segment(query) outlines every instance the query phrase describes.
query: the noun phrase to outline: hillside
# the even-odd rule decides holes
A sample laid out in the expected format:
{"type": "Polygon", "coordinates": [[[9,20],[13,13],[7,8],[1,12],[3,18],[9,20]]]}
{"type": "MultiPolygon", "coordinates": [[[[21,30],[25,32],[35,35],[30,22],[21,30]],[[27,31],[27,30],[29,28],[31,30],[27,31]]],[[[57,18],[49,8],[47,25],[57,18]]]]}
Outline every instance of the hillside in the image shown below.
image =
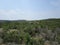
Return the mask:
{"type": "Polygon", "coordinates": [[[10,21],[12,20],[8,21],[10,20],[0,20],[0,43],[1,45],[3,44],[10,45],[8,44],[12,45],[15,44],[28,45],[56,45],[54,44],[59,45],[60,45],[60,34],[59,36],[60,32],[60,19],[46,19],[42,20],[35,20],[31,21],[23,20],[16,20],[10,21]]]}

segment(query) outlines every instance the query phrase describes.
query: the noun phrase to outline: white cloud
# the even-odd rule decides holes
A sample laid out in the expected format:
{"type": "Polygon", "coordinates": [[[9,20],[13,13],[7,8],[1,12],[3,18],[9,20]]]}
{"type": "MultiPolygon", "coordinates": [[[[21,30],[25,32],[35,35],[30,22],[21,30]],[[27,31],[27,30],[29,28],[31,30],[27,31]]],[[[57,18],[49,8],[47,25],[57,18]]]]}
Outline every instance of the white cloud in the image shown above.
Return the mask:
{"type": "Polygon", "coordinates": [[[36,15],[32,12],[30,11],[25,10],[27,11],[23,11],[19,9],[15,9],[17,10],[0,10],[0,19],[7,19],[11,20],[12,18],[12,20],[17,19],[30,19],[35,16],[32,15],[36,15]]]}
{"type": "Polygon", "coordinates": [[[23,10],[17,9],[15,10],[0,10],[0,19],[1,19],[5,20],[3,19],[7,20],[11,20],[24,19],[28,20],[32,20],[36,19],[34,20],[38,19],[51,18],[55,18],[53,17],[60,18],[60,10],[56,10],[46,11],[41,11],[37,12],[36,10],[36,12],[31,10],[23,10]]]}

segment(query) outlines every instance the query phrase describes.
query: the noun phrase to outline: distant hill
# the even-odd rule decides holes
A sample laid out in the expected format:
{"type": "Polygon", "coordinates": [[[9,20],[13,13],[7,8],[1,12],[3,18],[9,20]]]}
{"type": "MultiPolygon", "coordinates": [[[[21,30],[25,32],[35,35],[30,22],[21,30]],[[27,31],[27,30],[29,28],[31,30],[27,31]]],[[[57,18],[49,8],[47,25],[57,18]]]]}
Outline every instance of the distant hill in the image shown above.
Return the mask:
{"type": "MultiPolygon", "coordinates": [[[[47,19],[35,20],[29,20],[32,21],[60,21],[60,18],[49,18],[51,19],[47,19]]],[[[30,21],[28,20],[0,20],[0,22],[12,21],[30,21]]]]}
{"type": "Polygon", "coordinates": [[[31,20],[31,21],[27,21],[27,20],[0,20],[0,25],[2,25],[2,24],[7,24],[7,25],[10,23],[11,24],[11,23],[21,23],[22,24],[25,23],[26,26],[26,24],[29,25],[29,23],[32,23],[32,25],[34,25],[34,23],[36,23],[35,25],[37,25],[37,26],[39,25],[39,26],[41,26],[41,27],[46,27],[47,26],[52,28],[52,27],[60,27],[60,18],[56,19],[55,18],[51,18],[51,19],[43,19],[43,20],[31,20]],[[37,25],[37,23],[39,24],[37,25]]]}
{"type": "Polygon", "coordinates": [[[0,20],[0,22],[5,22],[16,21],[27,21],[25,20],[0,20]]]}

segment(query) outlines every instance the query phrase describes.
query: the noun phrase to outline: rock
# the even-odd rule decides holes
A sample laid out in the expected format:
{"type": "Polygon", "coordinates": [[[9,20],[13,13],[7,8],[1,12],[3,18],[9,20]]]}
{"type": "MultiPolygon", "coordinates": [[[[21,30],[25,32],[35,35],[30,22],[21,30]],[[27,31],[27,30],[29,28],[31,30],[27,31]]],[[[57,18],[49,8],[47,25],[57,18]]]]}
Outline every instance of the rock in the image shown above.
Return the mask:
{"type": "Polygon", "coordinates": [[[48,41],[45,41],[44,45],[51,45],[50,42],[51,41],[46,40],[48,41]]]}

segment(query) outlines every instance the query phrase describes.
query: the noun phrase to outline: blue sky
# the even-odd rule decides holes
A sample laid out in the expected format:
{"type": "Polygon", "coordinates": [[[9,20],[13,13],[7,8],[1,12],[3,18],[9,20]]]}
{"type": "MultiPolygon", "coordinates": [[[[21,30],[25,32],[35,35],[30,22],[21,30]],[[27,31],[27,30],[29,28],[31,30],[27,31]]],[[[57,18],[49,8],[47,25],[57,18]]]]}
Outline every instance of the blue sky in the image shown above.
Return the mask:
{"type": "Polygon", "coordinates": [[[37,20],[41,19],[54,18],[60,18],[60,0],[0,0],[0,20],[22,20],[20,19],[29,20],[37,20]]]}

